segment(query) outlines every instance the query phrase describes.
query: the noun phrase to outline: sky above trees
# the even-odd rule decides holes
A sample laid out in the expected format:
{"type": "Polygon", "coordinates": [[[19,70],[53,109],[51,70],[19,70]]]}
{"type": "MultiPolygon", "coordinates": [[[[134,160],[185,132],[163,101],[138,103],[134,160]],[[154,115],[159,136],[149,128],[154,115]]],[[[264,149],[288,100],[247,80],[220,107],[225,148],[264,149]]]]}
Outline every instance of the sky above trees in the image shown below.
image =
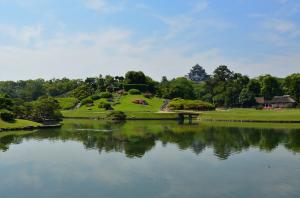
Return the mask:
{"type": "Polygon", "coordinates": [[[72,78],[82,78],[100,74],[123,75],[129,70],[141,70],[158,80],[164,75],[171,77],[182,76],[188,73],[191,67],[197,63],[204,66],[209,74],[219,65],[223,64],[228,65],[231,70],[252,76],[269,73],[281,77],[291,73],[300,72],[300,4],[299,0],[195,0],[162,0],[158,1],[138,0],[0,0],[0,80],[11,80],[35,78],[58,78],[66,76],[72,78]]]}

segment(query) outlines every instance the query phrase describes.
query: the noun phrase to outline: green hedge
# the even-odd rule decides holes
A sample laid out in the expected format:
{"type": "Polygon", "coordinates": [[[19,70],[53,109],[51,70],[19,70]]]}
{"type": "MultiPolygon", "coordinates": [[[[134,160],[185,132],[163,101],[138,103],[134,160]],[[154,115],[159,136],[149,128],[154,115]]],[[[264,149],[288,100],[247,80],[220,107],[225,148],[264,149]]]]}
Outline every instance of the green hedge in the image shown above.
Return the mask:
{"type": "Polygon", "coordinates": [[[101,97],[99,98],[112,98],[112,93],[108,92],[101,92],[99,96],[101,97]]]}
{"type": "Polygon", "coordinates": [[[130,95],[137,95],[141,94],[140,90],[136,89],[131,89],[128,91],[130,95]]]}
{"type": "Polygon", "coordinates": [[[89,98],[86,98],[81,101],[81,105],[93,104],[94,102],[92,98],[91,97],[87,97],[89,98]]]}
{"type": "Polygon", "coordinates": [[[126,116],[127,117],[125,113],[121,111],[113,111],[109,113],[106,118],[112,120],[117,120],[121,121],[122,120],[126,120],[126,116]]]}
{"type": "Polygon", "coordinates": [[[213,104],[199,100],[190,100],[178,99],[174,99],[169,103],[168,107],[172,110],[187,110],[204,111],[215,110],[215,106],[213,104]]]}
{"type": "Polygon", "coordinates": [[[110,103],[109,102],[101,101],[98,106],[98,108],[107,110],[111,110],[114,108],[112,108],[110,103]]]}
{"type": "Polygon", "coordinates": [[[8,111],[4,111],[0,112],[0,117],[3,121],[7,122],[11,122],[15,121],[15,119],[14,114],[8,111]]]}
{"type": "Polygon", "coordinates": [[[136,89],[142,92],[146,92],[149,91],[149,86],[145,84],[124,84],[124,87],[125,91],[128,91],[132,89],[136,89]]]}

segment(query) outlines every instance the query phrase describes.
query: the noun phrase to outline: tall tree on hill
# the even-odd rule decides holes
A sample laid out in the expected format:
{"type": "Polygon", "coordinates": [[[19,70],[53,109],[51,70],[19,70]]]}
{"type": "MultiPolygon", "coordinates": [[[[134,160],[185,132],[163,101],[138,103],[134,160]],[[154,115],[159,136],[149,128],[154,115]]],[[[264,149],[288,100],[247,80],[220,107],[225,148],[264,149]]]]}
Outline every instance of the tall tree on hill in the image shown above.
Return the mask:
{"type": "Polygon", "coordinates": [[[140,71],[136,72],[137,71],[130,71],[126,73],[125,78],[126,83],[131,84],[146,84],[146,77],[144,73],[140,71]]]}
{"type": "Polygon", "coordinates": [[[226,65],[221,65],[215,69],[213,73],[213,78],[217,81],[226,81],[232,78],[233,78],[234,74],[235,73],[228,69],[228,67],[226,65]]]}

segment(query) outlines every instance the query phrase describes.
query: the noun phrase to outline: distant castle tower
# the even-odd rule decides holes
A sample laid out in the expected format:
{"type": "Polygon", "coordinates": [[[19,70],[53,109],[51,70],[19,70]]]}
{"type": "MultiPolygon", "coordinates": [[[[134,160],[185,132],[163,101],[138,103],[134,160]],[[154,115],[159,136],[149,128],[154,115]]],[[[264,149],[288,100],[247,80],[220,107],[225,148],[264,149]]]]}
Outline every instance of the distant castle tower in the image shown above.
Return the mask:
{"type": "Polygon", "coordinates": [[[186,75],[186,78],[197,83],[199,83],[207,79],[208,77],[207,73],[206,72],[204,68],[203,70],[203,67],[198,64],[194,65],[188,75],[186,75]]]}

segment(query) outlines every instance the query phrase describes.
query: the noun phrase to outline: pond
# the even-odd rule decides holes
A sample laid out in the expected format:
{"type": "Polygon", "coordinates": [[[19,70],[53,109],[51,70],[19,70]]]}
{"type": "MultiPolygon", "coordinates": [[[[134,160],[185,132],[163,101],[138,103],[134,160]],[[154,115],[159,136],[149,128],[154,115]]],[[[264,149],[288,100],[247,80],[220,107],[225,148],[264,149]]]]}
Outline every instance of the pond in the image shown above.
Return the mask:
{"type": "Polygon", "coordinates": [[[230,126],[213,123],[203,123],[191,125],[185,124],[181,125],[172,121],[133,121],[122,123],[115,123],[91,120],[65,120],[62,129],[54,129],[0,133],[0,196],[6,198],[29,198],[68,197],[72,198],[109,197],[230,197],[300,197],[300,128],[294,127],[287,129],[283,127],[261,126],[250,127],[230,126]]]}

